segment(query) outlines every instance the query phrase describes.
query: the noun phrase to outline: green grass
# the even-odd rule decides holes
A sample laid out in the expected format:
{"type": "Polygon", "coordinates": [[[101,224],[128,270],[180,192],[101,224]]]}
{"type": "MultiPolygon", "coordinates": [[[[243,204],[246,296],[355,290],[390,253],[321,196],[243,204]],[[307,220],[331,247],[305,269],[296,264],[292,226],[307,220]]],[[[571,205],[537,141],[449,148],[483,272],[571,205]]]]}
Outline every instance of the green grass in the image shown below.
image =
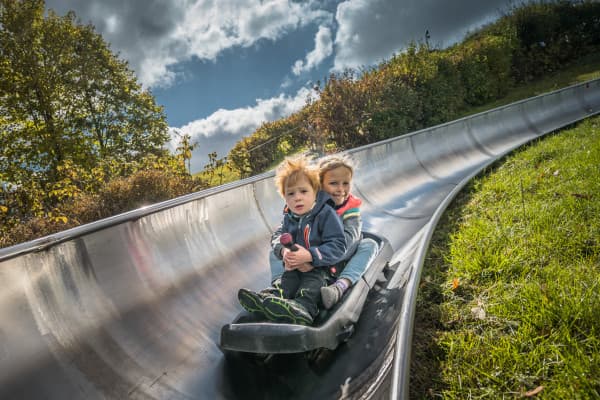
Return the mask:
{"type": "Polygon", "coordinates": [[[478,399],[525,398],[528,391],[538,389],[537,399],[599,399],[600,392],[600,116],[583,121],[573,128],[544,138],[514,153],[477,177],[462,191],[445,214],[435,233],[424,268],[418,299],[413,348],[413,361],[411,373],[411,398],[478,399]]]}

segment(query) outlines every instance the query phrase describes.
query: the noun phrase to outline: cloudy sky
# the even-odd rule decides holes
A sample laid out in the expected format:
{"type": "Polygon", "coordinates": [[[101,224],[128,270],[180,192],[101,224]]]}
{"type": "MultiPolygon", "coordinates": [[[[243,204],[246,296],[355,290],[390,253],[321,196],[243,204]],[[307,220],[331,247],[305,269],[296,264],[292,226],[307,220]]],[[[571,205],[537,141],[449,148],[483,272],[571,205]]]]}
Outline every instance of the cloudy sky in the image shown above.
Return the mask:
{"type": "Polygon", "coordinates": [[[216,150],[219,158],[225,156],[236,141],[250,134],[263,122],[279,119],[301,108],[315,83],[324,80],[331,73],[349,67],[357,68],[373,66],[399,52],[411,41],[423,41],[427,29],[430,34],[430,44],[441,48],[461,40],[465,33],[493,20],[517,2],[508,0],[304,0],[46,0],[46,7],[61,15],[72,9],[83,24],[91,23],[120,57],[128,61],[141,83],[153,93],[158,104],[163,105],[175,144],[178,134],[190,134],[199,145],[192,158],[192,172],[199,172],[207,162],[207,154],[216,150]]]}

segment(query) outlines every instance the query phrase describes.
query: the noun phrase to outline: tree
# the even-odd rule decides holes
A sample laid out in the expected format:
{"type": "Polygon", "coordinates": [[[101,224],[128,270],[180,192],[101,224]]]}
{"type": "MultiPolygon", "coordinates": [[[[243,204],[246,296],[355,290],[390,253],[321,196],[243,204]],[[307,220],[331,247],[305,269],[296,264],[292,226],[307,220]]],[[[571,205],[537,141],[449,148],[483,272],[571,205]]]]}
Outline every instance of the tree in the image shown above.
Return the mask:
{"type": "Polygon", "coordinates": [[[100,190],[104,184],[119,176],[126,176],[159,160],[169,162],[170,157],[164,145],[169,138],[166,120],[162,107],[156,105],[151,92],[142,89],[126,62],[119,60],[91,25],[80,25],[71,12],[61,18],[51,11],[45,17],[43,0],[0,0],[0,185],[0,221],[3,230],[37,217],[52,222],[66,221],[65,204],[71,204],[85,194],[100,190]]]}
{"type": "MultiPolygon", "coordinates": [[[[44,17],[44,0],[0,0],[0,179],[20,185],[31,179],[37,179],[43,187],[62,180],[61,167],[67,162],[87,172],[102,165],[119,165],[138,161],[148,155],[163,155],[167,153],[163,146],[169,138],[166,120],[162,107],[156,105],[152,94],[142,89],[126,62],[119,60],[91,25],[84,26],[76,22],[73,12],[61,18],[51,11],[44,17]]],[[[120,172],[106,168],[106,180],[120,172]]]]}
{"type": "Polygon", "coordinates": [[[187,166],[188,173],[191,174],[191,164],[192,152],[199,146],[198,142],[191,142],[191,136],[188,134],[181,135],[176,130],[175,132],[180,138],[179,144],[177,148],[176,147],[176,152],[183,162],[184,166],[188,165],[187,166]]]}

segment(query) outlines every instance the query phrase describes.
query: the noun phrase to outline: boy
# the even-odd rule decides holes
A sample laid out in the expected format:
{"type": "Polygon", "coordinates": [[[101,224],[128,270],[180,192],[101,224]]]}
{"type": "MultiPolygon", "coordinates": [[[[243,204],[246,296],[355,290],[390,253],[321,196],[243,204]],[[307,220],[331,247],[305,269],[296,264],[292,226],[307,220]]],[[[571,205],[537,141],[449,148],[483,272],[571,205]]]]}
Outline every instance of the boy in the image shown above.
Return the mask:
{"type": "MultiPolygon", "coordinates": [[[[330,195],[335,204],[334,208],[342,223],[345,233],[347,250],[341,261],[345,262],[345,266],[337,279],[332,285],[321,288],[321,300],[324,308],[329,309],[339,302],[347,290],[354,285],[364,273],[366,268],[377,254],[378,246],[374,240],[362,237],[362,221],[360,211],[362,201],[351,193],[354,170],[354,164],[348,156],[342,155],[331,155],[319,160],[319,173],[321,189],[330,195]]],[[[280,278],[284,270],[280,260],[271,253],[270,258],[271,278],[273,287],[259,292],[264,297],[273,294],[275,289],[280,286],[280,278]]],[[[282,232],[274,231],[272,238],[272,243],[278,243],[282,232]]]]}
{"type": "Polygon", "coordinates": [[[282,295],[264,296],[246,289],[239,289],[238,298],[242,306],[248,311],[262,313],[269,319],[274,321],[310,325],[318,313],[318,305],[320,297],[320,288],[326,286],[329,266],[336,264],[346,251],[346,245],[343,227],[333,207],[334,203],[329,195],[319,190],[320,186],[318,172],[310,167],[307,157],[300,156],[295,158],[287,158],[277,167],[275,180],[277,188],[285,201],[284,217],[279,232],[291,234],[298,250],[294,251],[275,242],[273,246],[274,255],[283,260],[285,267],[281,280],[280,290],[282,295]]]}

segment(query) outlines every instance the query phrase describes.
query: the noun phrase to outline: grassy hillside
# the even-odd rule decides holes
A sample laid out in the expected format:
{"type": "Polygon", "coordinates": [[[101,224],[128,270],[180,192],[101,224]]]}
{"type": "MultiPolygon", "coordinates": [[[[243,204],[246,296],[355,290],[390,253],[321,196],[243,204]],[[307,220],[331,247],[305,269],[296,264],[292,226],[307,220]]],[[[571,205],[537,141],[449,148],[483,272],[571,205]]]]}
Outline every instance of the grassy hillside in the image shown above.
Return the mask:
{"type": "MultiPolygon", "coordinates": [[[[600,335],[598,322],[600,304],[600,117],[593,117],[565,131],[553,134],[515,152],[475,179],[457,197],[438,226],[425,264],[418,298],[414,337],[411,382],[411,398],[478,399],[499,398],[600,399],[600,335]]],[[[556,75],[560,85],[599,76],[595,61],[590,65],[581,64],[556,75]]],[[[518,91],[529,95],[555,88],[553,79],[549,78],[518,91]]]]}
{"type": "Polygon", "coordinates": [[[600,53],[588,55],[571,63],[568,67],[551,74],[543,78],[524,84],[514,86],[503,98],[486,104],[482,106],[469,108],[462,116],[469,115],[491,109],[517,101],[545,93],[578,83],[594,79],[600,78],[600,53]]]}

